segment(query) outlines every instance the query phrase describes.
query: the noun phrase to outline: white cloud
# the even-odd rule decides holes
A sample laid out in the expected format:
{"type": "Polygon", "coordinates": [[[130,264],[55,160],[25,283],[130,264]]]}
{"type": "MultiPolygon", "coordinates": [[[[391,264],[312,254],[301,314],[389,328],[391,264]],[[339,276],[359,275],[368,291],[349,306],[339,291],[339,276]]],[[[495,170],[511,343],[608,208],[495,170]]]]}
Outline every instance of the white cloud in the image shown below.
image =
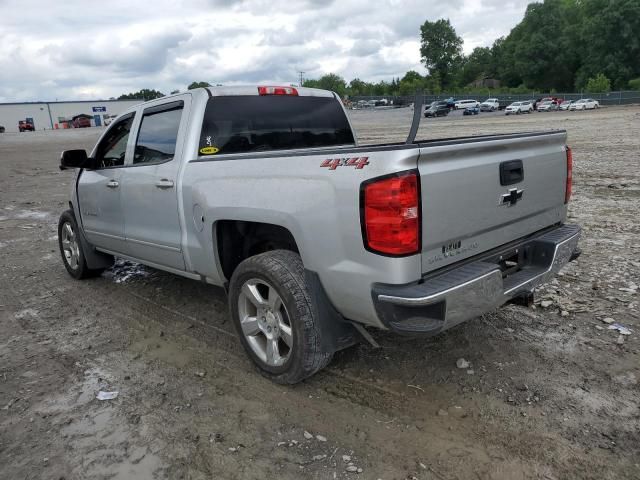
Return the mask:
{"type": "Polygon", "coordinates": [[[465,42],[464,49],[467,53],[477,46],[491,45],[496,38],[506,34],[522,17],[528,1],[460,0],[441,2],[430,0],[379,0],[365,3],[357,0],[309,0],[298,2],[279,0],[197,0],[189,2],[177,0],[88,2],[84,0],[57,2],[35,0],[25,3],[17,0],[4,0],[0,25],[0,101],[39,100],[109,97],[145,88],[155,88],[167,93],[174,89],[183,89],[193,80],[229,84],[267,82],[297,82],[299,69],[305,71],[306,78],[316,78],[325,73],[334,72],[349,80],[355,77],[372,81],[401,76],[410,68],[423,72],[419,55],[419,27],[427,19],[449,18],[465,42]]]}

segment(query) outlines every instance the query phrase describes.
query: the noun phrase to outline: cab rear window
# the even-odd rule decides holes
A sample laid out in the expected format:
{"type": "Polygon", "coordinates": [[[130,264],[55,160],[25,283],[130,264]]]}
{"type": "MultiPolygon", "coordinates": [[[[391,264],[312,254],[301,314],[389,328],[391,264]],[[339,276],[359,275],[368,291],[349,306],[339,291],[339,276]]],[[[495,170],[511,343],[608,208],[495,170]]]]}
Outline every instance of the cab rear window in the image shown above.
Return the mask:
{"type": "Polygon", "coordinates": [[[332,97],[274,96],[218,96],[209,99],[205,111],[200,141],[199,155],[208,155],[333,146],[354,144],[354,138],[344,111],[338,100],[332,97]]]}

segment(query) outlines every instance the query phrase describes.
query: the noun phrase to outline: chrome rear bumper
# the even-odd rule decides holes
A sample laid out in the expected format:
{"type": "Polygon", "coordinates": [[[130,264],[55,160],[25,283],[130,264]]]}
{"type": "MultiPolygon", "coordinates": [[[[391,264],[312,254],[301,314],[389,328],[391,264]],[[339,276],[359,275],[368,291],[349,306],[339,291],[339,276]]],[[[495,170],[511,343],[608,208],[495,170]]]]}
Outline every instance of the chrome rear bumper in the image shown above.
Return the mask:
{"type": "Polygon", "coordinates": [[[518,296],[529,293],[537,286],[548,281],[551,277],[576,256],[581,229],[576,225],[563,225],[554,229],[522,241],[508,248],[446,271],[436,276],[428,277],[415,284],[399,286],[391,285],[376,285],[373,289],[374,302],[381,321],[390,329],[402,334],[421,334],[434,335],[453,326],[492,310],[518,296]],[[503,258],[517,258],[517,267],[505,271],[503,258]]]}

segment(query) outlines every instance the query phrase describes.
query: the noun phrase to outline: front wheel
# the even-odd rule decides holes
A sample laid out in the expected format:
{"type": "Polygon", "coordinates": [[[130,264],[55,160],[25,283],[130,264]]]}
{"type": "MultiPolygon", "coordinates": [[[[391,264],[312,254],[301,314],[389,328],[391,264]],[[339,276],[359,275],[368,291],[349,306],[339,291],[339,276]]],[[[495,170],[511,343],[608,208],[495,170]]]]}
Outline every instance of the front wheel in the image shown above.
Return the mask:
{"type": "Polygon", "coordinates": [[[71,210],[66,210],[60,217],[58,227],[58,243],[64,266],[69,274],[76,279],[82,279],[99,276],[105,269],[92,269],[88,268],[80,240],[78,226],[73,213],[71,210]]]}
{"type": "Polygon", "coordinates": [[[285,250],[275,250],[247,258],[237,267],[232,276],[229,288],[229,302],[232,318],[244,349],[263,375],[278,383],[285,384],[295,384],[312,375],[330,363],[333,354],[322,351],[320,328],[307,287],[302,260],[298,254],[285,250]]]}

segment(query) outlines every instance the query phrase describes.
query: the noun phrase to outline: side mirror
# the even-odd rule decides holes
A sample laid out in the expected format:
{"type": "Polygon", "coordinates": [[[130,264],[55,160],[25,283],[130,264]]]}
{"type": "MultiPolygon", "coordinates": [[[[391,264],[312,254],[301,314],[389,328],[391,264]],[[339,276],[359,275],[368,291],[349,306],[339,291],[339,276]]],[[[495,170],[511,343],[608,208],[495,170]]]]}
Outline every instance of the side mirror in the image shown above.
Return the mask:
{"type": "Polygon", "coordinates": [[[66,150],[62,152],[60,159],[60,168],[61,170],[73,168],[91,168],[91,163],[87,156],[86,150],[80,149],[76,149],[74,150],[66,150]]]}

